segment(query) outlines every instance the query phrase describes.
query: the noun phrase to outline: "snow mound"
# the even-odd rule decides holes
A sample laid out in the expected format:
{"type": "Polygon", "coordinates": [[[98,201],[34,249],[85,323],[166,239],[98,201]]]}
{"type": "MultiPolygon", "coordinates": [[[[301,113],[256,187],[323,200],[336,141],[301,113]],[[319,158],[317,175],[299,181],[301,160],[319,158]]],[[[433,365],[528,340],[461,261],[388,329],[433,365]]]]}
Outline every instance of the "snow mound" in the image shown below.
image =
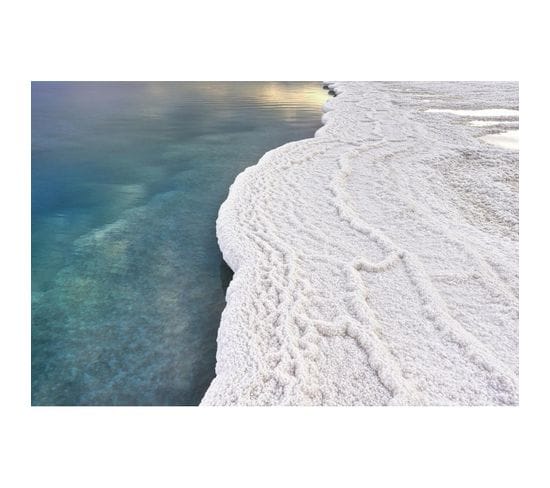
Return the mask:
{"type": "Polygon", "coordinates": [[[227,292],[218,338],[216,375],[201,404],[208,405],[513,405],[518,404],[518,153],[488,145],[478,139],[481,129],[425,113],[426,102],[459,110],[477,110],[497,106],[517,110],[517,83],[352,83],[330,83],[337,96],[326,103],[323,124],[314,138],[287,144],[270,152],[237,177],[217,217],[217,236],[224,258],[235,273],[227,292]]]}

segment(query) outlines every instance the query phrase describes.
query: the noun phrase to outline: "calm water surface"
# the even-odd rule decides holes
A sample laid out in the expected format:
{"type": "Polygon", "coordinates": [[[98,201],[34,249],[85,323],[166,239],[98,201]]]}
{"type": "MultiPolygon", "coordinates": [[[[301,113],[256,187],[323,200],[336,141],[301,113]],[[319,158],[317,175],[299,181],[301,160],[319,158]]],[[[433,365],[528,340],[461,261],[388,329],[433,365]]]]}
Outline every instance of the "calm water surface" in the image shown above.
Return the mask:
{"type": "Polygon", "coordinates": [[[215,238],[215,218],[235,176],[270,149],[289,141],[311,137],[320,126],[321,108],[328,95],[320,83],[41,83],[32,83],[32,404],[40,405],[197,405],[214,376],[217,330],[231,272],[223,261],[215,238]]]}

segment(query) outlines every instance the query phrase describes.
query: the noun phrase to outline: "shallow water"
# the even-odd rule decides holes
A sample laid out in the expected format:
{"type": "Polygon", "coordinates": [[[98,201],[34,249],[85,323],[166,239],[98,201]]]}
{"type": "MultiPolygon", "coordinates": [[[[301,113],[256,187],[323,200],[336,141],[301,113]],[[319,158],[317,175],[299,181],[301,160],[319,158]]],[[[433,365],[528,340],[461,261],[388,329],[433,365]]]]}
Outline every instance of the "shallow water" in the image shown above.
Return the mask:
{"type": "Polygon", "coordinates": [[[38,405],[197,405],[214,375],[217,329],[231,272],[222,260],[215,237],[215,218],[235,176],[270,149],[289,141],[311,137],[320,125],[322,106],[328,95],[320,83],[32,83],[32,404],[38,405]]]}
{"type": "MultiPolygon", "coordinates": [[[[468,110],[438,109],[429,109],[424,112],[431,113],[445,113],[467,117],[490,117],[494,120],[470,120],[469,125],[480,127],[488,127],[502,125],[517,125],[520,120],[503,120],[498,117],[519,117],[519,110],[513,109],[490,109],[468,110]]],[[[481,140],[489,144],[512,150],[519,150],[519,129],[515,130],[510,130],[495,134],[490,134],[480,137],[481,140]]]]}
{"type": "Polygon", "coordinates": [[[509,130],[504,132],[495,134],[491,134],[481,137],[482,140],[490,144],[491,144],[508,149],[519,151],[519,130],[509,130]]]}

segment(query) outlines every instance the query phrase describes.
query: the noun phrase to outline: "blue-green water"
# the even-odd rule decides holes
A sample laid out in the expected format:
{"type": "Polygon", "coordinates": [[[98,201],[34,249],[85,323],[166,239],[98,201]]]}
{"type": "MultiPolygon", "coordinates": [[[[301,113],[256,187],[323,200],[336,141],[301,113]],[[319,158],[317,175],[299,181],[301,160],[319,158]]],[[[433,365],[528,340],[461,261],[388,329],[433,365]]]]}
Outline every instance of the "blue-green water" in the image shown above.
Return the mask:
{"type": "Polygon", "coordinates": [[[32,83],[32,405],[196,405],[214,377],[217,329],[231,272],[223,261],[215,238],[215,218],[235,176],[269,150],[288,141],[311,137],[321,122],[321,108],[327,96],[320,83],[299,82],[285,83],[45,83],[32,83]]]}

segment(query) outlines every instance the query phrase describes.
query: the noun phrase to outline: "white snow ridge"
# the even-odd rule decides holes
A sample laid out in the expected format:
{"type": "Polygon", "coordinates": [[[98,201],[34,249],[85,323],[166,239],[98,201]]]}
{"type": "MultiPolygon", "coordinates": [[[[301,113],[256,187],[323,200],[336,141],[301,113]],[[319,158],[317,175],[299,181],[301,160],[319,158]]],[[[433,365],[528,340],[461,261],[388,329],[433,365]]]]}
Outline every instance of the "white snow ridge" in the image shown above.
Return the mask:
{"type": "Polygon", "coordinates": [[[216,375],[201,404],[205,405],[518,405],[518,152],[487,144],[478,138],[495,132],[495,127],[476,127],[444,114],[425,113],[427,105],[458,110],[495,109],[518,110],[518,83],[363,83],[330,83],[337,96],[326,103],[322,127],[312,139],[290,143],[267,153],[258,164],[238,175],[218,215],[217,234],[224,258],[235,273],[228,290],[218,338],[216,375]]]}

